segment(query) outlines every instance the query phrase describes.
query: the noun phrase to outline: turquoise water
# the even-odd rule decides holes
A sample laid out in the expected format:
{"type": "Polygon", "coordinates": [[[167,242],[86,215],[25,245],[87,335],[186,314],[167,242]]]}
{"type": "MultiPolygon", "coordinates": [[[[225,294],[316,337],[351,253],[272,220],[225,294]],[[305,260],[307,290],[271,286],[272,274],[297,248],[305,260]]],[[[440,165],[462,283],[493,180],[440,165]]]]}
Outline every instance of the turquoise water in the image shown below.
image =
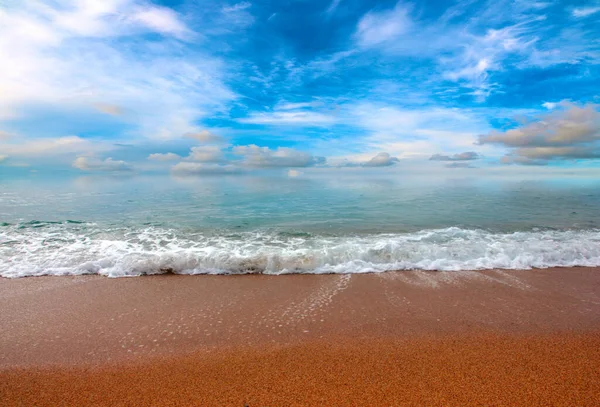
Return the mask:
{"type": "Polygon", "coordinates": [[[462,269],[543,267],[600,264],[600,180],[568,178],[525,180],[502,178],[451,178],[343,175],[290,178],[279,175],[193,178],[149,177],[39,177],[0,182],[0,275],[7,277],[96,273],[111,276],[122,276],[172,272],[192,274],[211,273],[318,273],[372,272],[400,269],[458,270],[462,269]]]}

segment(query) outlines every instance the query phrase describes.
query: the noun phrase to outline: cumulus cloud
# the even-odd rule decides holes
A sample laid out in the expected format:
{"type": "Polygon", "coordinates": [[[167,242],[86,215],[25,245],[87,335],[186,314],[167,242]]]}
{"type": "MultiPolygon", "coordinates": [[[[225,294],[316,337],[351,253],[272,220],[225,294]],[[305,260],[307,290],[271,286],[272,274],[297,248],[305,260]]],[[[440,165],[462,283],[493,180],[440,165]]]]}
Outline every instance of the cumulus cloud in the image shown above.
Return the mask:
{"type": "Polygon", "coordinates": [[[189,132],[183,135],[184,137],[193,139],[205,144],[222,144],[226,142],[225,138],[210,132],[206,130],[195,132],[189,132]]]}
{"type": "Polygon", "coordinates": [[[493,131],[487,134],[479,136],[479,144],[495,144],[504,146],[512,150],[503,163],[514,164],[533,164],[538,165],[545,160],[566,159],[583,159],[600,158],[600,113],[597,105],[590,104],[579,106],[569,103],[561,103],[562,109],[554,110],[539,116],[533,121],[516,128],[505,131],[493,131]]]}
{"type": "Polygon", "coordinates": [[[79,169],[83,171],[92,171],[115,172],[132,171],[133,168],[127,163],[124,161],[119,161],[108,158],[104,160],[99,159],[94,157],[85,157],[77,157],[72,164],[73,167],[79,169]]]}
{"type": "Polygon", "coordinates": [[[242,164],[252,167],[266,168],[271,167],[307,167],[325,163],[325,157],[315,157],[308,153],[290,148],[280,147],[276,149],[271,149],[267,147],[261,147],[254,145],[238,146],[233,148],[233,153],[243,157],[242,164]]]}
{"type": "Polygon", "coordinates": [[[209,162],[216,163],[224,161],[224,155],[222,150],[217,146],[199,146],[190,148],[190,155],[185,159],[200,162],[209,162]]]}
{"type": "Polygon", "coordinates": [[[206,175],[213,175],[234,174],[240,172],[239,168],[232,165],[226,165],[212,164],[188,162],[180,162],[172,167],[171,171],[174,175],[183,176],[206,175]]]}
{"type": "Polygon", "coordinates": [[[469,151],[470,152],[465,152],[452,155],[433,154],[428,160],[435,161],[466,161],[475,160],[480,158],[479,154],[475,152],[469,151]]]}
{"type": "Polygon", "coordinates": [[[159,161],[175,161],[181,159],[181,158],[182,157],[177,154],[173,153],[153,153],[155,154],[151,154],[148,156],[148,160],[159,161]]]}
{"type": "Polygon", "coordinates": [[[389,153],[385,152],[380,152],[368,161],[362,164],[362,166],[367,167],[382,167],[389,166],[393,165],[399,161],[397,157],[392,157],[389,153]]]}
{"type": "Polygon", "coordinates": [[[535,121],[505,132],[493,131],[486,135],[479,136],[479,144],[493,143],[502,144],[509,147],[541,147],[564,146],[595,141],[600,138],[600,113],[595,105],[589,104],[582,107],[566,103],[566,109],[542,115],[535,121]]]}

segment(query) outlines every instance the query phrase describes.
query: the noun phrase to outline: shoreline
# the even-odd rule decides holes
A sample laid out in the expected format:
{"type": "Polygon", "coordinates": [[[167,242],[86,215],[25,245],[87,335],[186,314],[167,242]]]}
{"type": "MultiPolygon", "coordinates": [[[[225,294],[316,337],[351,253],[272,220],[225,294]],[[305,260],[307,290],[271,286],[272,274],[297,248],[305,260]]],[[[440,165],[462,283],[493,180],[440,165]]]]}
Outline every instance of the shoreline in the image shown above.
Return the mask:
{"type": "Polygon", "coordinates": [[[560,268],[552,269],[445,272],[406,271],[368,274],[203,276],[161,275],[136,279],[115,279],[92,276],[0,279],[0,398],[10,405],[152,405],[251,406],[390,405],[484,405],[513,405],[521,399],[531,404],[564,405],[589,405],[600,393],[600,268],[560,268]]]}
{"type": "Polygon", "coordinates": [[[6,276],[0,275],[0,281],[5,280],[39,279],[54,278],[89,278],[124,279],[150,277],[171,276],[194,277],[233,277],[256,276],[278,277],[281,276],[330,276],[383,274],[394,273],[412,273],[416,272],[425,273],[469,273],[502,272],[522,272],[554,270],[552,271],[585,269],[594,270],[600,270],[600,265],[577,265],[575,266],[552,266],[520,268],[500,268],[502,267],[471,269],[445,270],[441,269],[400,269],[378,270],[351,272],[292,272],[279,274],[267,272],[254,272],[254,271],[235,273],[236,272],[204,273],[183,273],[177,272],[170,268],[161,269],[160,273],[147,273],[132,275],[120,275],[114,276],[95,273],[73,274],[56,275],[50,274],[15,276],[6,276]]]}

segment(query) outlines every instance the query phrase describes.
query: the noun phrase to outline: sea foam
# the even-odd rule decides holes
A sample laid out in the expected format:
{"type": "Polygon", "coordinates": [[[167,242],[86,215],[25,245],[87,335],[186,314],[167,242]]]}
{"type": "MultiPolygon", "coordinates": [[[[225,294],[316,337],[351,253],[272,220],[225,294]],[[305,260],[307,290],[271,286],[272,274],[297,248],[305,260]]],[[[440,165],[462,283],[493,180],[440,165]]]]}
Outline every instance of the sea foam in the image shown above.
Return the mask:
{"type": "Polygon", "coordinates": [[[448,271],[490,269],[496,268],[509,269],[542,268],[564,266],[600,266],[600,230],[545,230],[498,233],[476,229],[451,228],[427,230],[409,233],[357,235],[326,235],[272,231],[206,233],[155,227],[134,228],[128,227],[110,227],[92,224],[31,222],[26,224],[0,226],[0,276],[12,278],[29,276],[97,274],[112,277],[136,276],[171,272],[181,274],[218,274],[359,273],[414,269],[448,271]]]}

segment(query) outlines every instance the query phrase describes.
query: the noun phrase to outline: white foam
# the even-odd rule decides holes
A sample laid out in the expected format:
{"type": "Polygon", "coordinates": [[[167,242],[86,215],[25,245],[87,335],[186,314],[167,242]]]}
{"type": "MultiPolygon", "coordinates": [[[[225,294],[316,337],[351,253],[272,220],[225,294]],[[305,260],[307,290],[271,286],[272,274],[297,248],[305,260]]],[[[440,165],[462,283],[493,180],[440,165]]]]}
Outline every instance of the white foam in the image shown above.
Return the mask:
{"type": "Polygon", "coordinates": [[[103,227],[92,224],[73,225],[59,224],[46,224],[27,227],[16,225],[0,227],[0,275],[4,277],[22,277],[27,276],[97,274],[113,277],[134,276],[172,272],[183,274],[232,274],[255,273],[275,274],[296,273],[357,273],[415,269],[456,271],[500,268],[507,269],[520,269],[565,266],[600,266],[600,230],[539,231],[502,233],[454,228],[427,230],[413,233],[346,236],[322,236],[316,235],[290,236],[274,232],[253,232],[219,235],[151,227],[140,229],[103,227]]]}

